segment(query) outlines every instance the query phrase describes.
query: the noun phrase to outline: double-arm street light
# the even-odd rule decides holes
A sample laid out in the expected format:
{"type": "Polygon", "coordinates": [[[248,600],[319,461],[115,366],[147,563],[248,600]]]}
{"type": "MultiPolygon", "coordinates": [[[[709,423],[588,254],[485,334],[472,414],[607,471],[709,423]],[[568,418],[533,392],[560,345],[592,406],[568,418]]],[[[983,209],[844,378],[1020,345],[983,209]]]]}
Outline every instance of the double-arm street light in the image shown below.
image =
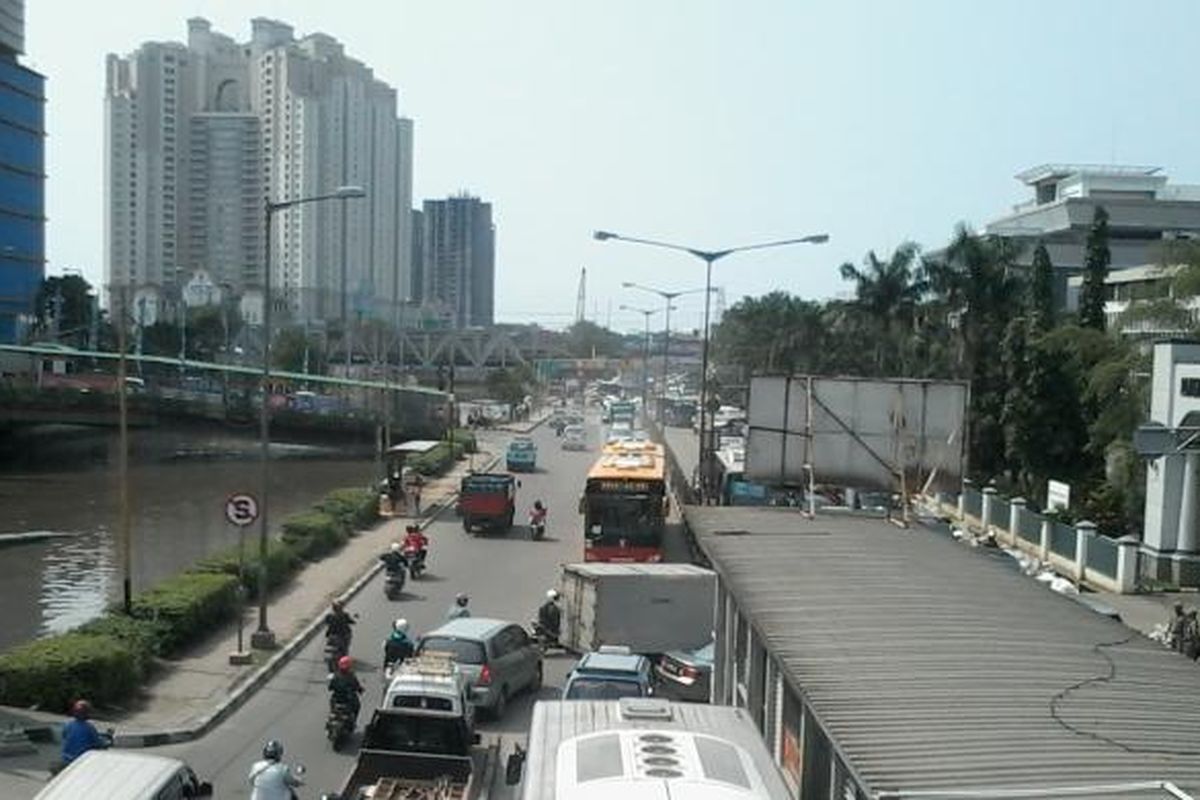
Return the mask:
{"type": "Polygon", "coordinates": [[[701,503],[706,503],[709,495],[709,469],[708,438],[706,431],[709,347],[711,292],[711,275],[713,263],[735,253],[799,244],[822,244],[829,240],[828,234],[816,234],[803,237],[735,247],[719,250],[703,250],[682,245],[660,241],[626,236],[609,231],[594,231],[594,239],[601,241],[615,240],[680,251],[704,261],[706,266],[705,303],[700,400],[699,451],[699,490],[701,503]]]}
{"type": "MultiPolygon", "coordinates": [[[[662,375],[659,389],[660,415],[664,412],[665,394],[668,380],[671,312],[675,308],[671,305],[677,298],[707,291],[701,288],[678,291],[666,291],[634,282],[622,282],[623,288],[637,289],[655,294],[662,298],[665,303],[665,326],[662,359],[662,375]]],[[[710,288],[708,292],[715,291],[710,288]]]]}
{"type": "Polygon", "coordinates": [[[330,200],[345,200],[364,197],[366,193],[361,186],[341,186],[331,193],[279,201],[264,200],[264,232],[265,236],[263,282],[263,314],[262,377],[260,415],[260,457],[261,469],[259,499],[260,540],[259,544],[260,560],[257,581],[259,608],[258,629],[251,635],[251,646],[260,649],[271,649],[275,647],[275,636],[268,626],[267,613],[268,505],[270,475],[269,428],[271,319],[272,305],[271,289],[272,267],[272,219],[277,212],[301,205],[330,200]]]}
{"type": "Polygon", "coordinates": [[[648,382],[649,370],[650,335],[650,317],[663,309],[646,309],[620,304],[620,310],[634,312],[642,314],[644,318],[644,327],[642,377],[642,413],[647,413],[648,382]]]}

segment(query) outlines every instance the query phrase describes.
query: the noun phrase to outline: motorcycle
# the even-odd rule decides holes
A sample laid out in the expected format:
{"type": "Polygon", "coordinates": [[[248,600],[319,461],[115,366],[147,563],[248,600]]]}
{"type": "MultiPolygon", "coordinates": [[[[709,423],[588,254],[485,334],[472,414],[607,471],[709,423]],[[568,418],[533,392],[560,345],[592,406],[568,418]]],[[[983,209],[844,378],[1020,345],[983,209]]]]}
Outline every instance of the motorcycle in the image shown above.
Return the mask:
{"type": "Polygon", "coordinates": [[[385,573],[384,589],[384,593],[389,600],[395,600],[399,598],[403,591],[406,579],[406,570],[402,567],[394,571],[389,571],[385,573]]]}
{"type": "Polygon", "coordinates": [[[331,673],[336,669],[337,661],[343,656],[348,654],[350,646],[351,634],[347,632],[343,634],[326,634],[324,655],[327,668],[331,673]]]}
{"type": "Polygon", "coordinates": [[[539,514],[536,510],[530,512],[529,519],[529,524],[531,532],[531,538],[536,541],[544,539],[546,526],[545,522],[546,516],[545,512],[539,514]]]}
{"type": "Polygon", "coordinates": [[[553,649],[564,649],[559,640],[558,635],[547,629],[535,618],[530,624],[530,634],[536,645],[543,654],[548,650],[553,649]]]}
{"type": "Polygon", "coordinates": [[[325,727],[327,736],[334,751],[339,751],[353,734],[356,726],[356,720],[353,707],[345,703],[335,701],[331,704],[325,727]]]}
{"type": "MultiPolygon", "coordinates": [[[[99,732],[100,739],[100,743],[97,749],[107,749],[112,747],[115,739],[115,732],[113,728],[108,728],[99,732]]],[[[69,765],[60,758],[51,763],[48,768],[51,777],[55,776],[69,765]]]]}
{"type": "Polygon", "coordinates": [[[414,547],[404,548],[403,553],[409,566],[409,572],[413,580],[419,579],[425,570],[425,566],[426,552],[414,547]]]}

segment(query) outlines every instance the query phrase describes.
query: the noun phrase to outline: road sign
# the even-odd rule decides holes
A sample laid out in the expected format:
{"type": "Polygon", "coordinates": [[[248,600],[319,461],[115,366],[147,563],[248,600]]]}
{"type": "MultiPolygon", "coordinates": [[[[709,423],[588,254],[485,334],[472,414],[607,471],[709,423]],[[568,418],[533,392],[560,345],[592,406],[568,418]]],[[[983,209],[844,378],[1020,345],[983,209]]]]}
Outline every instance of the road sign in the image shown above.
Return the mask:
{"type": "Polygon", "coordinates": [[[254,495],[246,493],[236,493],[229,496],[225,503],[225,516],[229,522],[239,527],[245,527],[250,525],[258,518],[259,512],[257,500],[254,495]]]}

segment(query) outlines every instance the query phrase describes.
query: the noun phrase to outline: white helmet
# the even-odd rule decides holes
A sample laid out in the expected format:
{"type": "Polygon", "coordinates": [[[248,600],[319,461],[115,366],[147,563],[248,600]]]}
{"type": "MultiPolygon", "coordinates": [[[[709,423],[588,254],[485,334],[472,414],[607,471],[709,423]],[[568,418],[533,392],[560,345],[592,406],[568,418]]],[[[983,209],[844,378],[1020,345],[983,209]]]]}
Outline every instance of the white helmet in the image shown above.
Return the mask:
{"type": "Polygon", "coordinates": [[[556,601],[559,597],[559,592],[555,589],[552,588],[547,591],[546,594],[547,599],[551,601],[556,601]]]}
{"type": "Polygon", "coordinates": [[[398,542],[393,542],[390,546],[391,552],[398,552],[401,550],[401,546],[398,542]]]}
{"type": "Polygon", "coordinates": [[[407,619],[399,618],[394,621],[393,626],[394,631],[403,633],[407,633],[409,628],[409,623],[407,619]]]}

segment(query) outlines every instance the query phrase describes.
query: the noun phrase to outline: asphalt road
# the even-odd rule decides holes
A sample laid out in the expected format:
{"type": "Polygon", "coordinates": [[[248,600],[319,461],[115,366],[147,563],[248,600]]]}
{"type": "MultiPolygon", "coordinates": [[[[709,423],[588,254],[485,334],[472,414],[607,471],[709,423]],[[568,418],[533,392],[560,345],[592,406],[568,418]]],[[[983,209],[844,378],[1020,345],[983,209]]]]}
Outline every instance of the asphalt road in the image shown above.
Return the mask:
{"type": "MultiPolygon", "coordinates": [[[[557,585],[560,563],[582,560],[582,522],[576,510],[587,469],[594,460],[602,429],[594,413],[589,420],[589,449],[585,452],[562,451],[553,431],[543,425],[532,434],[538,445],[538,471],[519,476],[517,525],[506,535],[467,536],[453,511],[446,512],[426,530],[431,540],[428,570],[422,580],[408,583],[405,598],[392,602],[383,597],[381,576],[371,581],[348,606],[359,617],[351,650],[367,690],[359,727],[369,718],[371,703],[381,695],[381,644],[395,618],[406,617],[417,635],[440,624],[457,591],[469,592],[472,613],[525,623],[532,618],[548,587],[557,585]],[[525,522],[529,508],[535,499],[542,499],[549,511],[546,539],[531,542],[525,522]]],[[[322,662],[323,638],[318,636],[265,686],[213,732],[194,742],[149,750],[185,759],[203,779],[213,781],[216,798],[249,797],[246,776],[266,740],[274,737],[284,742],[286,761],[307,766],[306,787],[300,792],[303,798],[319,797],[322,792],[338,790],[354,764],[354,752],[333,753],[323,733],[327,706],[326,671],[322,662]]],[[[42,769],[54,753],[45,747],[38,755],[0,760],[0,799],[32,797],[45,775],[42,769]]],[[[480,723],[485,742],[501,734],[504,753],[527,732],[534,698],[525,693],[512,701],[504,719],[480,723]]],[[[562,656],[546,659],[543,698],[556,696],[574,659],[562,656]]]]}
{"type": "MultiPolygon", "coordinates": [[[[351,648],[367,691],[360,723],[365,722],[373,692],[381,692],[381,643],[396,616],[406,617],[417,635],[440,625],[457,592],[468,592],[473,615],[497,617],[524,623],[532,617],[547,588],[556,584],[560,564],[582,558],[582,526],[575,508],[600,432],[598,423],[591,424],[592,451],[563,452],[553,432],[543,426],[533,433],[538,446],[538,472],[519,476],[517,526],[506,535],[468,536],[453,512],[447,512],[427,529],[431,540],[428,572],[420,581],[408,583],[406,598],[392,602],[383,597],[382,578],[377,576],[350,604],[350,610],[360,616],[351,648]],[[549,509],[546,540],[531,542],[524,521],[534,499],[542,499],[549,509]]],[[[317,637],[275,679],[214,732],[197,742],[160,749],[187,760],[199,774],[214,783],[216,798],[247,797],[246,773],[265,740],[276,737],[285,744],[286,760],[307,765],[307,797],[337,789],[354,764],[354,754],[334,754],[325,738],[323,726],[327,707],[326,672],[322,662],[323,638],[317,637]]],[[[504,719],[480,724],[482,734],[523,734],[528,728],[533,698],[527,694],[512,703],[504,719]]],[[[573,661],[560,658],[547,661],[544,696],[554,697],[573,661]]]]}

